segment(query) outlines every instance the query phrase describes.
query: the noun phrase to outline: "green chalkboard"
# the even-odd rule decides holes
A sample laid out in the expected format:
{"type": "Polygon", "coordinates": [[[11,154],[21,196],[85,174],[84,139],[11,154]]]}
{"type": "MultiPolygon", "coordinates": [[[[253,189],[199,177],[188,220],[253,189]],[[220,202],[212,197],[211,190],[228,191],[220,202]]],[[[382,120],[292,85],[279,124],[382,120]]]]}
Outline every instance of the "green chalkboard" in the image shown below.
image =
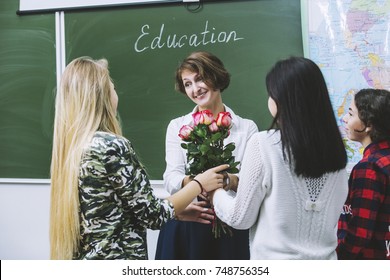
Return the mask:
{"type": "Polygon", "coordinates": [[[303,55],[300,10],[300,0],[272,0],[240,1],[223,1],[205,2],[197,12],[191,12],[181,4],[133,7],[109,11],[91,11],[67,13],[65,16],[66,34],[67,61],[82,55],[87,55],[97,58],[104,57],[109,60],[112,74],[119,97],[119,111],[123,124],[125,136],[132,141],[139,156],[146,166],[152,179],[161,179],[165,166],[165,134],[167,125],[171,119],[189,112],[194,106],[192,102],[181,94],[174,91],[174,71],[180,61],[193,50],[207,50],[219,56],[232,76],[231,85],[223,94],[223,101],[238,114],[254,120],[261,129],[267,129],[271,120],[268,110],[264,81],[266,73],[275,61],[290,55],[303,55]]]}
{"type": "MultiPolygon", "coordinates": [[[[242,117],[253,119],[262,130],[268,128],[271,118],[268,112],[264,79],[267,72],[276,60],[292,55],[303,55],[300,9],[300,0],[242,0],[238,1],[202,1],[201,7],[193,12],[181,3],[131,6],[127,7],[65,12],[66,63],[77,57],[86,55],[95,58],[105,57],[109,60],[111,73],[119,96],[119,112],[126,137],[131,140],[142,162],[146,165],[151,179],[161,179],[165,166],[165,132],[170,119],[187,113],[194,107],[193,103],[181,94],[174,91],[174,72],[179,62],[191,52],[197,50],[207,50],[221,58],[232,77],[231,85],[223,94],[223,101],[242,117]]],[[[49,178],[53,108],[53,90],[55,86],[55,14],[21,16],[15,15],[17,0],[2,0],[0,4],[0,65],[1,69],[0,84],[0,138],[2,143],[0,153],[0,177],[33,178],[49,178]]]]}
{"type": "Polygon", "coordinates": [[[53,108],[53,91],[56,82],[55,43],[55,18],[54,14],[28,16],[21,17],[16,15],[18,8],[19,2],[14,0],[0,0],[0,7],[0,148],[0,178],[49,178],[49,170],[51,153],[53,108]]]}

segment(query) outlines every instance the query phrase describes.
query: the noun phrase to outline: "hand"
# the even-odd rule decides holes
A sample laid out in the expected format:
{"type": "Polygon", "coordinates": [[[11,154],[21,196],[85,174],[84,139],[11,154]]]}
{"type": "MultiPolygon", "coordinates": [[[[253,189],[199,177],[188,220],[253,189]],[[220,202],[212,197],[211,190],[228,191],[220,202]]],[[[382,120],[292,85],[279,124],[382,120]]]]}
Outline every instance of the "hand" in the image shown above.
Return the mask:
{"type": "MultiPolygon", "coordinates": [[[[191,182],[191,180],[196,176],[192,176],[193,175],[189,176],[185,176],[182,182],[182,187],[183,187],[190,182],[191,182]]],[[[205,190],[204,192],[200,193],[198,196],[203,199],[203,200],[208,201],[208,194],[205,190]]]]}
{"type": "Polygon", "coordinates": [[[229,190],[230,188],[230,180],[229,173],[225,171],[222,172],[222,173],[224,177],[223,180],[223,187],[225,190],[229,190]]]}
{"type": "Polygon", "coordinates": [[[211,224],[214,218],[214,211],[210,208],[206,208],[206,206],[209,206],[209,203],[205,201],[201,201],[199,202],[193,202],[186,207],[178,216],[177,214],[177,219],[181,221],[189,221],[196,222],[204,224],[211,224]]]}
{"type": "Polygon", "coordinates": [[[201,183],[204,189],[204,190],[208,192],[218,188],[222,188],[223,187],[223,183],[224,175],[220,173],[218,173],[228,168],[229,166],[228,164],[224,164],[210,169],[201,174],[199,174],[194,178],[197,180],[201,183]]]}
{"type": "Polygon", "coordinates": [[[238,176],[237,176],[233,174],[228,173],[225,171],[221,173],[224,175],[224,182],[223,180],[224,186],[222,187],[226,190],[232,190],[236,192],[237,192],[238,182],[238,176]]]}
{"type": "Polygon", "coordinates": [[[208,202],[209,201],[208,194],[206,191],[201,193],[197,196],[204,200],[208,202]]]}

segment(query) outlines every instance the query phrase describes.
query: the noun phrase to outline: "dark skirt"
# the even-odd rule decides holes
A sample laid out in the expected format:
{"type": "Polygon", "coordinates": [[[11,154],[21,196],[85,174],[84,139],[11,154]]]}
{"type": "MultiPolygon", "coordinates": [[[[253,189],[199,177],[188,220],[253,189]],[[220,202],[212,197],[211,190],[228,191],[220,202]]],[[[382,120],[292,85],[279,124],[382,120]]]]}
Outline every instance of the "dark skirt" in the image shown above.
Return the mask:
{"type": "Polygon", "coordinates": [[[187,222],[171,220],[162,227],[159,234],[155,258],[157,260],[249,260],[249,230],[238,230],[232,229],[232,236],[222,233],[220,238],[214,238],[212,231],[212,226],[193,222],[187,222]]]}

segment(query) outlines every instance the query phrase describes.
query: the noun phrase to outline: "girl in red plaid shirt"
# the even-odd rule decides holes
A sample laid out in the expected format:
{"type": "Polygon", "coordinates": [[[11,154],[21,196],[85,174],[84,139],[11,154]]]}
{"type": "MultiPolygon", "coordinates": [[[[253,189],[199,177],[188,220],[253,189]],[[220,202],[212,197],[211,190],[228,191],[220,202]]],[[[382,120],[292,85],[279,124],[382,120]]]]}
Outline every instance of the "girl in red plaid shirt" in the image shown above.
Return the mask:
{"type": "Polygon", "coordinates": [[[339,221],[339,229],[338,233],[339,243],[337,249],[338,259],[390,259],[390,91],[376,89],[363,89],[358,92],[352,102],[348,113],[343,119],[345,123],[347,136],[350,140],[360,142],[364,149],[363,158],[353,167],[349,180],[349,194],[339,221]]]}

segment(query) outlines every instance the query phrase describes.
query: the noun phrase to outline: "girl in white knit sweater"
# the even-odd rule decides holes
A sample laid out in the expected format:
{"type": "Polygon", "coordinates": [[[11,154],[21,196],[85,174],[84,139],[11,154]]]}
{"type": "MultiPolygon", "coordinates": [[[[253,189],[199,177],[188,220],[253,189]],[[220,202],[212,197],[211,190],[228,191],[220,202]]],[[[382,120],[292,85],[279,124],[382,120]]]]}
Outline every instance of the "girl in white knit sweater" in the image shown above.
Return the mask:
{"type": "Polygon", "coordinates": [[[250,229],[250,259],[336,259],[337,235],[336,237],[337,222],[347,195],[347,174],[345,170],[347,157],[331,104],[325,81],[319,67],[309,59],[298,57],[291,58],[277,62],[267,75],[266,84],[269,97],[268,106],[273,118],[272,129],[254,134],[248,143],[242,162],[237,193],[233,196],[222,189],[218,189],[211,195],[216,213],[220,219],[237,229],[250,229]]]}

